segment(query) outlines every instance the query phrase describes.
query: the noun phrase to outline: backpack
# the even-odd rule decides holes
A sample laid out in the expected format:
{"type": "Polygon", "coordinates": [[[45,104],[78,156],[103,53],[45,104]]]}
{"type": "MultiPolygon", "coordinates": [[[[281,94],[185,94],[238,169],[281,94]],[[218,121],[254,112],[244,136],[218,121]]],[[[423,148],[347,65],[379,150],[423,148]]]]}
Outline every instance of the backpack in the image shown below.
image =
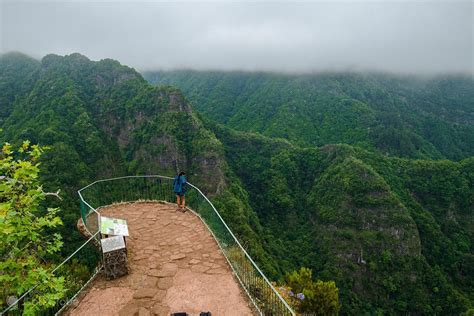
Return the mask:
{"type": "Polygon", "coordinates": [[[182,191],[182,184],[183,184],[182,180],[180,176],[176,176],[173,181],[173,189],[174,193],[181,193],[182,191]]]}

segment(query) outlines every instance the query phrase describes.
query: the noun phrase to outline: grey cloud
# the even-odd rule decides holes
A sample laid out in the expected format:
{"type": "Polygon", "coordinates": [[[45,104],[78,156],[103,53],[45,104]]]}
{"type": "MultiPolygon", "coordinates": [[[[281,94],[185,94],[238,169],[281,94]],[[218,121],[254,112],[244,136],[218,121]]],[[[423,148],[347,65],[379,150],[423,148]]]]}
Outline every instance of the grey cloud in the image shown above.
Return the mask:
{"type": "Polygon", "coordinates": [[[31,2],[3,1],[1,5],[1,31],[0,48],[2,52],[16,50],[38,57],[49,53],[64,54],[79,52],[92,59],[113,58],[139,69],[168,69],[172,68],[265,70],[276,71],[374,70],[407,73],[474,72],[473,5],[472,1],[391,2],[369,1],[339,2],[228,2],[224,3],[200,2],[161,3],[145,2],[92,2],[88,1],[56,2],[31,2]]]}

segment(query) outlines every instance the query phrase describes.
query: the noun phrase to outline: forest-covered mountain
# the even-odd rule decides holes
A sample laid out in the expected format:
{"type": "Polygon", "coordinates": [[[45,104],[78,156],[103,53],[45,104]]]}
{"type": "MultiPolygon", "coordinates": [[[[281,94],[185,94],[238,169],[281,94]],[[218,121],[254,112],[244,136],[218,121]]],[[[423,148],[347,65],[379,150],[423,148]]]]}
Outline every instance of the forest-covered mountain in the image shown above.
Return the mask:
{"type": "Polygon", "coordinates": [[[238,130],[258,132],[271,137],[281,137],[301,145],[321,146],[330,143],[347,143],[391,155],[404,157],[438,159],[445,158],[457,160],[474,155],[474,79],[470,76],[443,76],[428,78],[382,74],[335,73],[311,74],[289,74],[234,72],[204,72],[183,70],[178,71],[145,72],[144,77],[152,83],[174,85],[180,88],[202,114],[217,122],[238,130]]]}
{"type": "Polygon", "coordinates": [[[221,210],[230,222],[235,222],[233,229],[255,250],[254,255],[264,255],[258,232],[260,228],[256,217],[248,206],[245,195],[240,196],[239,182],[226,175],[229,169],[225,161],[223,147],[212,132],[206,129],[178,90],[171,88],[156,88],[147,83],[139,73],[112,60],[93,62],[78,53],[66,56],[49,55],[38,61],[17,53],[2,55],[0,62],[1,110],[2,115],[0,141],[18,143],[25,139],[49,147],[42,162],[43,182],[48,190],[62,189],[65,198],[60,207],[64,210],[62,214],[65,225],[65,254],[76,247],[81,238],[75,230],[75,223],[78,218],[78,199],[76,191],[95,179],[130,174],[155,174],[174,175],[177,169],[188,171],[192,182],[200,186],[206,194],[215,198],[217,203],[224,197],[233,203],[231,212],[226,209],[227,204],[221,204],[221,210]],[[232,221],[233,217],[239,218],[239,221],[232,221]]]}
{"type": "Polygon", "coordinates": [[[421,314],[456,315],[474,303],[474,189],[474,156],[460,162],[404,159],[386,156],[347,145],[327,145],[320,148],[305,148],[294,146],[283,140],[273,140],[262,136],[239,132],[214,124],[213,130],[225,146],[227,160],[249,194],[251,206],[258,216],[265,232],[267,250],[276,260],[278,270],[274,275],[302,266],[310,267],[320,279],[334,279],[341,290],[342,310],[344,314],[421,314]]]}
{"type": "MultiPolygon", "coordinates": [[[[397,144],[379,148],[372,133],[354,141],[334,138],[334,142],[357,144],[367,149],[346,145],[331,145],[331,138],[322,138],[317,141],[310,137],[320,134],[301,122],[305,128],[291,128],[290,121],[300,112],[290,109],[281,128],[288,130],[288,135],[274,134],[265,129],[257,130],[272,136],[288,136],[286,140],[231,129],[215,122],[231,125],[232,110],[238,103],[223,104],[211,99],[210,89],[233,102],[239,99],[234,92],[203,86],[202,95],[190,94],[201,113],[196,113],[178,89],[170,87],[152,87],[139,73],[112,60],[94,62],[79,54],[65,56],[49,55],[38,61],[20,54],[7,54],[0,57],[0,107],[1,141],[19,142],[24,139],[50,147],[42,161],[43,181],[51,190],[62,189],[64,200],[61,204],[64,227],[65,253],[74,248],[81,239],[75,231],[75,223],[80,214],[75,190],[95,179],[126,174],[157,173],[172,175],[178,169],[186,169],[190,181],[204,188],[231,227],[271,279],[280,280],[285,273],[303,266],[312,268],[314,276],[323,280],[335,280],[340,290],[343,314],[422,314],[457,315],[474,306],[474,165],[472,141],[472,89],[467,78],[451,89],[452,96],[460,93],[466,97],[466,102],[445,95],[445,110],[438,109],[428,99],[409,117],[410,98],[423,95],[413,85],[411,97],[406,96],[405,112],[398,120],[406,134],[421,140],[420,147],[403,153],[397,144]],[[437,120],[440,129],[446,128],[450,142],[434,143],[421,131],[430,119],[437,120]],[[385,152],[401,156],[463,159],[459,161],[437,160],[419,160],[386,156],[385,152]],[[226,119],[219,118],[219,113],[229,113],[226,119]],[[454,104],[457,112],[446,106],[454,104]],[[299,135],[307,135],[308,139],[299,139],[299,135]],[[414,125],[418,116],[420,125],[414,125]],[[325,145],[318,148],[310,144],[325,145]]],[[[340,135],[351,135],[359,129],[346,123],[359,116],[356,108],[373,108],[355,98],[333,103],[314,94],[326,114],[320,118],[323,123],[341,117],[336,132],[340,135]]],[[[253,113],[256,124],[278,123],[277,116],[265,117],[272,110],[279,112],[279,103],[269,100],[267,104],[253,103],[253,113]]],[[[397,110],[397,103],[375,93],[374,97],[386,106],[388,118],[396,117],[388,109],[397,110]]],[[[373,105],[374,121],[383,126],[383,109],[373,105]]],[[[241,88],[254,89],[250,81],[242,79],[241,88]]],[[[238,129],[245,129],[253,117],[246,117],[238,129]]],[[[226,85],[225,78],[215,77],[216,84],[226,85]]],[[[297,107],[306,99],[302,96],[293,105],[297,107]]]]}

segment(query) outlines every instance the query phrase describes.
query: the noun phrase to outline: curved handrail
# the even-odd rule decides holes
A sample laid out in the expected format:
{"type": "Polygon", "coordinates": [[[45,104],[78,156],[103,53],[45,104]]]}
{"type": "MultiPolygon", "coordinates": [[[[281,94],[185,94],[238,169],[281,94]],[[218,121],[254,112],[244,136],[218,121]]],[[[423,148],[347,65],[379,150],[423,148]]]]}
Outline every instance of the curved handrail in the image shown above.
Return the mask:
{"type": "MultiPolygon", "coordinates": [[[[279,293],[274,287],[247,252],[225,222],[211,201],[202,192],[199,188],[191,183],[187,182],[187,184],[196,190],[205,200],[208,203],[223,225],[248,260],[272,291],[280,301],[286,308],[291,315],[295,315],[292,309],[279,293]]],[[[82,192],[86,189],[98,183],[124,179],[145,178],[157,178],[169,180],[173,180],[173,178],[159,175],[140,175],[136,176],[124,176],[97,180],[82,188],[78,192],[81,201],[93,210],[98,216],[100,221],[100,213],[84,199],[82,192]]],[[[237,276],[244,289],[251,299],[258,311],[261,311],[245,287],[231,264],[229,265],[237,276]]],[[[214,234],[212,234],[221,249],[219,242],[214,234]]],[[[222,251],[227,260],[229,261],[224,251],[222,251]]],[[[211,232],[213,233],[210,227],[206,225],[211,232]]]]}
{"type": "MultiPolygon", "coordinates": [[[[91,234],[90,238],[86,241],[80,246],[70,255],[64,260],[55,267],[50,273],[54,273],[60,268],[67,262],[72,259],[75,255],[98,235],[98,232],[94,233],[96,234],[91,234]]],[[[23,299],[34,290],[38,287],[40,283],[38,283],[30,288],[12,303],[0,313],[0,315],[3,315],[14,307],[23,299]]]]}
{"type": "MultiPolygon", "coordinates": [[[[296,315],[291,308],[274,287],[250,256],[230,229],[210,200],[206,197],[198,187],[188,182],[188,185],[194,189],[204,200],[211,208],[213,213],[216,215],[218,220],[232,239],[235,244],[250,264],[253,269],[257,272],[257,275],[249,275],[245,270],[249,268],[244,265],[246,264],[239,261],[229,252],[229,257],[226,253],[230,249],[224,250],[227,246],[224,242],[219,240],[217,236],[218,232],[213,232],[212,225],[208,225],[205,220],[200,214],[193,211],[201,220],[208,229],[218,245],[237,279],[248,296],[260,314],[264,315],[266,311],[261,309],[268,302],[262,303],[261,299],[254,291],[255,297],[252,296],[250,286],[256,286],[256,277],[260,277],[268,287],[265,291],[274,295],[270,297],[270,304],[275,303],[283,309],[281,314],[285,314],[296,315]],[[259,306],[258,301],[263,305],[259,306]]],[[[99,225],[97,231],[91,232],[88,227],[87,221],[83,224],[89,233],[90,238],[80,246],[62,262],[51,271],[53,273],[59,270],[65,264],[75,256],[88,244],[94,239],[99,239],[100,215],[98,209],[104,205],[98,205],[96,209],[84,198],[83,191],[99,183],[117,180],[139,178],[157,178],[169,180],[173,180],[173,178],[159,175],[144,175],[140,176],[126,176],[97,180],[78,190],[78,194],[81,202],[88,207],[89,211],[87,215],[93,213],[97,216],[97,224],[99,225]]],[[[95,271],[90,278],[86,280],[82,287],[76,291],[73,297],[66,302],[56,313],[56,316],[64,310],[69,304],[85,287],[89,283],[95,278],[99,270],[97,266],[95,271]]],[[[35,285],[22,295],[12,304],[2,311],[1,315],[7,312],[19,303],[23,299],[27,297],[39,285],[35,285]]],[[[100,242],[95,245],[100,247],[100,242]]]]}
{"type": "Polygon", "coordinates": [[[240,243],[236,237],[232,232],[223,219],[220,214],[210,200],[203,194],[201,190],[192,184],[188,183],[191,186],[199,192],[211,206],[221,221],[233,238],[234,240],[250,262],[251,262],[254,267],[259,273],[265,281],[275,293],[277,296],[289,310],[290,311],[294,313],[291,308],[288,304],[281,296],[258,266],[247,252],[240,243]]]}

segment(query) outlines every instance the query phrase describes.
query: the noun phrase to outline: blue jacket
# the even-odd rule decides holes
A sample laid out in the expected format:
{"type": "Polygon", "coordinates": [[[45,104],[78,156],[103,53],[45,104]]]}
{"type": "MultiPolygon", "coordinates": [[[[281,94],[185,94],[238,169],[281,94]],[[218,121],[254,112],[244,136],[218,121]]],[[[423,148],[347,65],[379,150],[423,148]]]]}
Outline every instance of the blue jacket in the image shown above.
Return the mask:
{"type": "Polygon", "coordinates": [[[185,192],[185,188],[184,188],[187,182],[186,178],[183,174],[182,176],[175,176],[173,183],[174,193],[183,193],[185,192]]]}

